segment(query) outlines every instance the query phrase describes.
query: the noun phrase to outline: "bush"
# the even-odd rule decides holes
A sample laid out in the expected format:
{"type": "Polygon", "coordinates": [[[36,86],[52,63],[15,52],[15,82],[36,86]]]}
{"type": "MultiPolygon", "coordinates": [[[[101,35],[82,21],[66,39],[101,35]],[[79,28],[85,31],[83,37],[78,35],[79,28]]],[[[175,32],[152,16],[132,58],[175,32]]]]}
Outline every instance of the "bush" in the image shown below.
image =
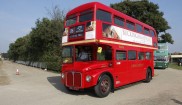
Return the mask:
{"type": "Polygon", "coordinates": [[[59,50],[57,51],[53,50],[55,51],[45,52],[43,55],[41,61],[46,62],[47,69],[60,72],[60,66],[61,68],[60,59],[60,55],[58,54],[60,54],[59,50]]]}
{"type": "Polygon", "coordinates": [[[46,62],[47,68],[48,70],[52,70],[55,71],[60,72],[60,63],[56,62],[46,62]]]}
{"type": "Polygon", "coordinates": [[[3,63],[1,57],[0,59],[0,65],[3,63]]]}

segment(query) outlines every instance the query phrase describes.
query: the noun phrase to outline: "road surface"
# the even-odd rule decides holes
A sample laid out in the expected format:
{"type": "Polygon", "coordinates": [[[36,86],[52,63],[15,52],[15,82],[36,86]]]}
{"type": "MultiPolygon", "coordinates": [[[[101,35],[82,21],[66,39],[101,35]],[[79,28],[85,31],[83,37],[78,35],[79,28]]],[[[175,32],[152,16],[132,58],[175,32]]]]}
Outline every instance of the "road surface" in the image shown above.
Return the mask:
{"type": "Polygon", "coordinates": [[[60,82],[60,75],[56,73],[49,72],[39,69],[18,64],[7,61],[2,62],[4,63],[0,63],[0,104],[3,105],[182,105],[182,71],[176,70],[169,68],[165,70],[155,70],[155,76],[151,82],[149,83],[138,82],[130,85],[128,85],[116,90],[114,93],[109,94],[109,96],[104,98],[97,98],[93,92],[89,90],[81,92],[68,92],[60,82]],[[20,75],[16,75],[16,69],[20,70],[19,71],[20,75]]]}

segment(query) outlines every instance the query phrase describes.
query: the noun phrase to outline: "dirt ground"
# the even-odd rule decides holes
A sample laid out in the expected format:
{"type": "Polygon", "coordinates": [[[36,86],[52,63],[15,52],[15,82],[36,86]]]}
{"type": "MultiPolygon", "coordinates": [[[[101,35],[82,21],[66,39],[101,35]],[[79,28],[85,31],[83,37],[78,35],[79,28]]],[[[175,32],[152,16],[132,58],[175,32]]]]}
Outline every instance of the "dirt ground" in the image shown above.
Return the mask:
{"type": "Polygon", "coordinates": [[[1,69],[3,64],[3,63],[4,62],[0,61],[0,86],[5,85],[7,85],[11,82],[10,81],[6,73],[1,69]]]}
{"type": "Polygon", "coordinates": [[[147,83],[139,82],[122,87],[120,89],[116,89],[114,93],[110,93],[108,97],[102,98],[96,97],[93,91],[89,90],[78,92],[68,92],[60,81],[60,74],[49,72],[43,70],[14,63],[8,61],[4,61],[4,62],[0,64],[0,104],[3,105],[182,105],[182,71],[169,68],[165,70],[161,69],[155,69],[155,76],[151,82],[147,83]],[[16,75],[16,69],[19,69],[20,75],[16,75]]]}

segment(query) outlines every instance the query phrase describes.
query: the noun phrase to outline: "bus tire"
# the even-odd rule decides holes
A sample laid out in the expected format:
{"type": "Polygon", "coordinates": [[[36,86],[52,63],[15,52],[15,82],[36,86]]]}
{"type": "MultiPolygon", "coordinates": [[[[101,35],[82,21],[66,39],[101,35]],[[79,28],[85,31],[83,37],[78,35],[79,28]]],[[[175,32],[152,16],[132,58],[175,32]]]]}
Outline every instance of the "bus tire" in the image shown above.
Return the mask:
{"type": "Polygon", "coordinates": [[[101,98],[108,96],[111,90],[111,78],[107,75],[103,75],[100,79],[98,83],[94,88],[94,90],[97,96],[101,98]]]}
{"type": "Polygon", "coordinates": [[[149,83],[152,79],[152,72],[150,68],[148,68],[146,74],[146,79],[144,81],[145,83],[149,83]]]}

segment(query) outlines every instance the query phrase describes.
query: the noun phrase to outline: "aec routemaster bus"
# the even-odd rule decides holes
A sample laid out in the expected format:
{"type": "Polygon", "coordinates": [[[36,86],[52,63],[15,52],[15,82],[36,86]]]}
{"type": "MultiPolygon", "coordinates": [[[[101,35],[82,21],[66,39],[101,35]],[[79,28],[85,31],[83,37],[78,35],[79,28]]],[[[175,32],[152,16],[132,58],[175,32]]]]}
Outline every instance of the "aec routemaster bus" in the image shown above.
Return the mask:
{"type": "Polygon", "coordinates": [[[93,88],[97,96],[104,97],[108,95],[109,93],[114,91],[114,89],[124,85],[143,80],[146,82],[150,82],[150,81],[154,75],[154,50],[157,49],[157,39],[155,29],[150,26],[139,21],[125,14],[115,10],[109,7],[97,2],[92,2],[90,3],[84,4],[73,9],[67,13],[65,22],[64,26],[65,28],[62,39],[62,60],[63,62],[62,67],[61,80],[62,82],[68,90],[80,90],[88,88],[93,88]]]}

